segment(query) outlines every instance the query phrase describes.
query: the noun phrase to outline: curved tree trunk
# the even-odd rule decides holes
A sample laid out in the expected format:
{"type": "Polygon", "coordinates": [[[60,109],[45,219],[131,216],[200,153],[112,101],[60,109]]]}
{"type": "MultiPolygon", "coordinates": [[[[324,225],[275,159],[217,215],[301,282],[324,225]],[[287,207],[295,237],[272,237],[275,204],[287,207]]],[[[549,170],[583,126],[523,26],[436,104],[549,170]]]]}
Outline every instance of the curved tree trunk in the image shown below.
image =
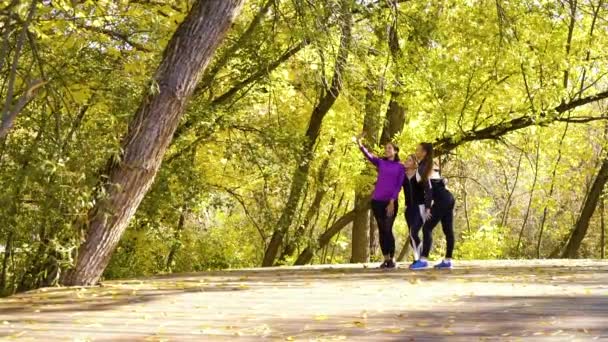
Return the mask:
{"type": "Polygon", "coordinates": [[[588,229],[590,221],[595,211],[606,183],[608,180],[608,156],[603,161],[597,176],[592,185],[580,215],[574,228],[570,236],[570,238],[562,254],[562,258],[575,258],[588,229]]]}
{"type": "Polygon", "coordinates": [[[193,5],[187,17],[180,25],[166,48],[161,62],[152,81],[157,90],[148,94],[143,100],[132,121],[122,144],[123,155],[120,161],[110,160],[106,170],[107,180],[103,186],[105,195],[98,198],[95,206],[90,210],[88,218],[88,229],[84,243],[79,250],[75,267],[63,276],[62,282],[67,285],[88,285],[97,283],[108,263],[112,254],[129,222],[152,183],[188,101],[198,82],[201,73],[207,66],[243,4],[243,0],[198,0],[193,5]]]}
{"type": "MultiPolygon", "coordinates": [[[[311,246],[306,247],[300,254],[294,264],[297,265],[303,265],[308,264],[313,257],[316,251],[325,248],[334,236],[354,220],[356,216],[355,210],[352,210],[344,215],[339,219],[326,231],[318,238],[318,246],[315,247],[311,246]]],[[[369,206],[368,204],[367,210],[369,210],[369,206]]]]}
{"type": "Polygon", "coordinates": [[[329,89],[324,89],[323,93],[317,105],[313,110],[305,136],[306,141],[303,148],[301,161],[298,165],[293,175],[289,195],[284,208],[263,257],[262,266],[268,267],[273,265],[277,256],[284,237],[291,226],[302,191],[306,182],[311,164],[314,157],[314,146],[319,135],[323,119],[335,102],[339,95],[342,89],[342,75],[345,69],[348,55],[352,38],[351,32],[352,28],[352,18],[349,0],[342,0],[341,17],[341,34],[340,45],[334,68],[333,77],[329,89]]]}

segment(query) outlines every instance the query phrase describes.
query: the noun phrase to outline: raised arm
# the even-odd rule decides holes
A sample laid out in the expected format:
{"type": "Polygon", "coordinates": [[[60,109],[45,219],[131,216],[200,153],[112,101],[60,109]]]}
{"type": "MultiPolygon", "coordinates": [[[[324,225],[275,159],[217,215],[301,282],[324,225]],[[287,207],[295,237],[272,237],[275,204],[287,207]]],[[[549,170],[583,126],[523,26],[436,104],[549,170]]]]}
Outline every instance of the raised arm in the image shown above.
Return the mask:
{"type": "Polygon", "coordinates": [[[363,145],[360,140],[357,140],[357,145],[358,143],[359,148],[368,160],[374,164],[374,165],[378,166],[379,162],[379,158],[378,158],[369,152],[363,145]]]}

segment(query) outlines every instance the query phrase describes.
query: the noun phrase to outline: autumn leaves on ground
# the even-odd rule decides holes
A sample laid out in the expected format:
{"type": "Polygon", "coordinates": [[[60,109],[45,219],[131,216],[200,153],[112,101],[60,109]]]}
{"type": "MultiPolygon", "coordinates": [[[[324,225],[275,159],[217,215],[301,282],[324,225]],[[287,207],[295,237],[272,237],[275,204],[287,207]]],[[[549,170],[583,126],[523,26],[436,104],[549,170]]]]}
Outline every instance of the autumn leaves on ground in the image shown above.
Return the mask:
{"type": "Polygon", "coordinates": [[[108,281],[98,287],[82,288],[47,288],[11,297],[0,302],[0,333],[3,338],[38,341],[292,341],[402,341],[553,340],[560,341],[608,339],[608,262],[588,261],[544,261],[461,262],[455,270],[413,272],[403,268],[393,271],[386,271],[354,265],[259,269],[203,273],[145,279],[108,281]]]}

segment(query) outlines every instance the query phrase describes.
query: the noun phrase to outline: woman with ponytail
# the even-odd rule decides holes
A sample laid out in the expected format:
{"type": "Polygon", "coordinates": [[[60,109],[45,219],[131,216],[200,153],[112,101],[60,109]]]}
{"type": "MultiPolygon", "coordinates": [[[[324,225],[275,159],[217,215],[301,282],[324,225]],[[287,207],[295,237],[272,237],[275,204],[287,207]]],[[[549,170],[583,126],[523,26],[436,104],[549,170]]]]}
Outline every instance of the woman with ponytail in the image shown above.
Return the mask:
{"type": "Polygon", "coordinates": [[[417,150],[417,156],[421,162],[416,177],[421,183],[424,189],[424,198],[423,213],[424,224],[422,228],[423,232],[422,252],[419,259],[409,267],[414,270],[424,269],[428,267],[428,259],[432,243],[432,233],[434,228],[441,222],[443,231],[445,235],[447,244],[446,253],[445,257],[442,262],[436,265],[435,268],[442,269],[452,269],[452,255],[455,243],[453,223],[455,200],[452,194],[446,187],[446,180],[440,176],[439,170],[434,168],[433,159],[433,146],[429,143],[421,143],[417,150]]]}

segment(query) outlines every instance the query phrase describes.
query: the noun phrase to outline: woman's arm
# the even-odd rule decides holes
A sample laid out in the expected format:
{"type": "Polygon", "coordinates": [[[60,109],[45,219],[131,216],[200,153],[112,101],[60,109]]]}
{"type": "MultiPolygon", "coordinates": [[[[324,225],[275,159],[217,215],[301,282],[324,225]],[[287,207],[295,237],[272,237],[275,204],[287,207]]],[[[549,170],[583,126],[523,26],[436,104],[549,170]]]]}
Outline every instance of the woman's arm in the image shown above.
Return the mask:
{"type": "Polygon", "coordinates": [[[361,151],[369,161],[373,163],[374,165],[378,166],[379,162],[379,158],[378,158],[369,152],[362,144],[360,139],[358,139],[357,142],[358,146],[361,151]]]}

